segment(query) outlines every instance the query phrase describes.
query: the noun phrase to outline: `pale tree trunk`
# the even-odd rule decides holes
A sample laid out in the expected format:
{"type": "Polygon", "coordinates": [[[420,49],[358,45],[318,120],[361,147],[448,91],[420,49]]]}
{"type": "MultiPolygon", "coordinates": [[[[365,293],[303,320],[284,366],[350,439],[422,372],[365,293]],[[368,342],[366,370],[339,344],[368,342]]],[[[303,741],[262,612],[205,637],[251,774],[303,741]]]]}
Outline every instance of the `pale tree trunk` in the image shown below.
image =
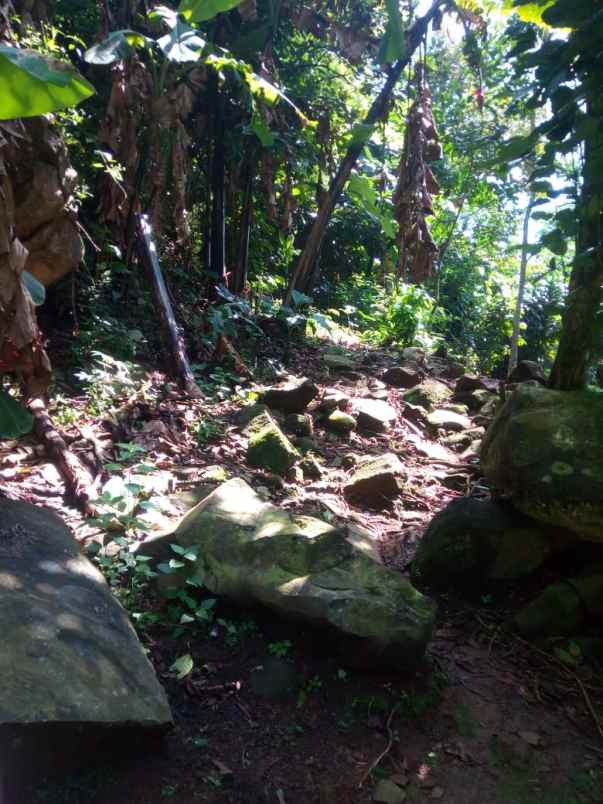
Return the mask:
{"type": "MultiPolygon", "coordinates": [[[[560,343],[549,381],[550,387],[562,390],[574,390],[583,388],[587,385],[588,370],[596,355],[596,319],[603,297],[603,180],[600,174],[600,155],[603,151],[603,135],[600,125],[589,127],[585,145],[582,192],[577,208],[579,227],[576,242],[576,254],[573,265],[565,311],[563,316],[560,343]]],[[[595,97],[588,104],[588,116],[594,120],[603,118],[603,98],[595,97]]]]}
{"type": "MultiPolygon", "coordinates": [[[[365,145],[365,140],[359,137],[357,141],[350,144],[327,193],[323,195],[322,201],[307,237],[303,250],[295,267],[291,274],[284,304],[290,304],[293,290],[300,288],[307,292],[312,290],[308,283],[317,275],[316,264],[319,257],[326,230],[338,200],[365,145]]],[[[432,20],[436,17],[446,0],[436,0],[426,14],[417,20],[407,32],[406,37],[407,52],[404,57],[398,60],[391,68],[383,88],[372,104],[363,122],[363,126],[371,127],[381,119],[385,114],[394,89],[404,69],[408,66],[414,53],[423,39],[432,20]]]]}
{"type": "Polygon", "coordinates": [[[510,353],[508,369],[508,375],[510,375],[517,365],[521,319],[526,284],[527,274],[529,235],[529,225],[531,214],[535,199],[535,192],[530,192],[527,206],[524,214],[523,227],[518,289],[514,313],[512,338],[511,339],[510,353]]]}

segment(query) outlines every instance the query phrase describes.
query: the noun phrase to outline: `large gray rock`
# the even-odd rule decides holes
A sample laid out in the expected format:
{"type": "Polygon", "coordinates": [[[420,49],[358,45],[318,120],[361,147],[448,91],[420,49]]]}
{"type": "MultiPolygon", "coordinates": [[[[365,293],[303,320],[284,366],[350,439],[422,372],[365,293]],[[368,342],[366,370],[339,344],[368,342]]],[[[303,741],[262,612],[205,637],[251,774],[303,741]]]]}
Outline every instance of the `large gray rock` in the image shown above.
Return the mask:
{"type": "Polygon", "coordinates": [[[249,438],[247,453],[247,460],[250,465],[268,470],[282,476],[286,475],[288,471],[300,456],[298,452],[287,437],[282,431],[269,413],[262,413],[252,419],[245,431],[249,438]]]}
{"type": "Polygon", "coordinates": [[[183,546],[200,545],[199,556],[188,575],[166,576],[171,583],[184,584],[191,573],[213,593],[225,596],[243,606],[263,604],[288,619],[304,621],[325,631],[333,647],[341,650],[343,661],[375,668],[385,666],[412,667],[422,656],[431,633],[435,610],[433,603],[414,589],[399,573],[374,560],[371,544],[363,545],[323,521],[303,516],[293,516],[262,500],[242,479],[226,482],[187,514],[173,533],[153,538],[141,544],[140,552],[159,558],[174,556],[169,545],[175,542],[183,546]]]}
{"type": "Polygon", "coordinates": [[[408,389],[413,387],[422,381],[424,377],[423,373],[418,370],[401,366],[395,366],[386,370],[383,376],[384,382],[395,387],[408,389]]]}
{"type": "Polygon", "coordinates": [[[355,398],[352,405],[357,413],[358,424],[360,428],[373,432],[382,432],[387,430],[397,421],[397,412],[390,404],[382,400],[366,398],[355,398]]]}
{"type": "Polygon", "coordinates": [[[17,750],[22,753],[24,743],[46,741],[46,751],[51,750],[52,736],[60,729],[64,744],[111,728],[155,732],[171,726],[172,718],[167,698],[139,642],[126,613],[112,594],[102,575],[80,552],[79,547],[62,521],[49,511],[26,503],[0,499],[0,627],[2,634],[2,649],[0,653],[0,739],[3,751],[17,750]]]}
{"type": "Polygon", "coordinates": [[[302,413],[309,404],[318,394],[318,388],[309,380],[305,378],[301,379],[294,379],[284,385],[269,389],[262,394],[260,401],[272,408],[284,411],[288,413],[302,413]]]}
{"type": "Polygon", "coordinates": [[[453,395],[452,391],[446,384],[434,379],[426,379],[419,385],[405,392],[403,395],[404,400],[413,405],[421,406],[429,412],[449,401],[453,395]]]}
{"type": "Polygon", "coordinates": [[[541,526],[518,513],[509,505],[463,497],[452,502],[434,517],[420,542],[412,566],[412,581],[421,588],[439,590],[452,589],[461,594],[472,594],[487,591],[497,583],[517,580],[539,569],[554,554],[565,548],[568,543],[568,533],[559,529],[541,526]]]}
{"type": "Polygon", "coordinates": [[[603,395],[593,391],[562,392],[523,383],[516,389],[499,412],[486,434],[481,447],[481,466],[486,477],[499,489],[511,495],[515,506],[534,518],[551,524],[565,526],[587,540],[603,542],[603,395]]]}

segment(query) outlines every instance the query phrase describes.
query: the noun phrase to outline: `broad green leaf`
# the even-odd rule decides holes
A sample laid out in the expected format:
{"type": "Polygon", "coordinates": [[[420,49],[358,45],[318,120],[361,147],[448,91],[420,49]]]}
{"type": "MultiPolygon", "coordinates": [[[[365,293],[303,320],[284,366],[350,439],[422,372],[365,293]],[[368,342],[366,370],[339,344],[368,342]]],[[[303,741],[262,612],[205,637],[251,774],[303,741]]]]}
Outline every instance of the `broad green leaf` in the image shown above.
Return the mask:
{"type": "Polygon", "coordinates": [[[120,60],[128,58],[134,51],[135,48],[148,47],[152,45],[153,41],[147,37],[132,30],[125,29],[112,32],[104,40],[88,49],[84,54],[84,58],[88,63],[100,65],[108,65],[120,60]]]}
{"type": "Polygon", "coordinates": [[[194,665],[194,660],[190,654],[186,654],[177,658],[172,664],[170,668],[176,675],[179,680],[183,679],[192,672],[194,665]]]}
{"type": "Polygon", "coordinates": [[[31,431],[33,424],[33,416],[17,401],[4,390],[0,388],[0,438],[16,438],[31,431]]]}
{"type": "Polygon", "coordinates": [[[275,141],[275,136],[259,113],[254,113],[251,122],[250,127],[259,140],[263,147],[269,148],[273,146],[275,141]]]}
{"type": "Polygon", "coordinates": [[[206,45],[206,41],[201,37],[197,31],[184,22],[178,17],[174,26],[170,32],[157,40],[158,45],[168,60],[179,63],[192,62],[197,61],[202,51],[206,45]]]}
{"type": "Polygon", "coordinates": [[[35,306],[40,306],[44,304],[46,297],[46,287],[28,271],[23,271],[22,276],[23,282],[28,291],[35,306]]]}
{"type": "Polygon", "coordinates": [[[523,21],[543,25],[543,15],[546,10],[555,3],[555,0],[523,0],[515,0],[515,2],[505,4],[505,9],[515,11],[523,21]]]}
{"type": "Polygon", "coordinates": [[[70,64],[40,54],[32,50],[15,48],[7,45],[0,45],[0,119],[4,120],[25,117],[30,117],[58,111],[78,104],[95,93],[94,88],[70,64]]]}
{"type": "Polygon", "coordinates": [[[241,0],[181,0],[177,11],[188,21],[194,23],[202,22],[212,19],[220,13],[226,12],[236,7],[240,4],[241,0]]]}

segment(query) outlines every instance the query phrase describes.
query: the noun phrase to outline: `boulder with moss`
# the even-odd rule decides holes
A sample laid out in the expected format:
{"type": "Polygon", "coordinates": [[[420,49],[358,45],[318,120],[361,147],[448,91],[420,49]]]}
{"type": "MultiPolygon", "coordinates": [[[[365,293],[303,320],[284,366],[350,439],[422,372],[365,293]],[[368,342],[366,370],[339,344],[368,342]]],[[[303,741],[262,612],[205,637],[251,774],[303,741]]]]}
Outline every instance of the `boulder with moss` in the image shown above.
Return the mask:
{"type": "Polygon", "coordinates": [[[360,428],[375,433],[388,431],[397,419],[397,412],[389,403],[381,399],[365,398],[358,398],[353,400],[353,406],[357,414],[358,424],[360,428]]]}
{"type": "Polygon", "coordinates": [[[282,385],[267,390],[260,396],[260,401],[269,407],[277,409],[289,413],[302,413],[313,399],[318,395],[318,389],[316,385],[308,379],[303,378],[301,379],[293,379],[282,385]]]}
{"type": "Polygon", "coordinates": [[[404,400],[412,405],[420,406],[429,412],[439,407],[450,400],[453,396],[453,392],[446,384],[434,379],[426,379],[419,385],[405,392],[403,395],[404,400]]]}
{"type": "Polygon", "coordinates": [[[355,430],[357,426],[357,423],[355,418],[346,412],[336,409],[326,418],[326,425],[335,432],[342,433],[349,433],[355,430]]]}
{"type": "Polygon", "coordinates": [[[252,420],[245,431],[249,439],[247,451],[247,461],[252,466],[265,469],[284,477],[299,457],[299,453],[283,432],[269,413],[264,412],[252,420]]]}
{"type": "Polygon", "coordinates": [[[568,528],[585,540],[603,542],[603,394],[596,391],[556,391],[536,385],[522,384],[515,390],[495,417],[482,443],[481,464],[485,476],[500,490],[510,495],[516,507],[534,519],[568,528]]]}
{"type": "Polygon", "coordinates": [[[245,607],[263,604],[285,618],[310,624],[324,634],[346,663],[374,668],[384,667],[411,668],[421,659],[432,631],[436,606],[396,571],[386,568],[374,559],[372,550],[357,539],[349,539],[345,532],[317,519],[292,515],[262,500],[242,479],[226,482],[187,514],[173,533],[152,538],[142,544],[139,551],[155,559],[173,557],[171,543],[184,547],[199,545],[196,561],[189,566],[163,578],[171,585],[184,584],[193,578],[217,595],[224,596],[245,607]]]}
{"type": "Polygon", "coordinates": [[[412,580],[421,588],[444,591],[448,589],[471,595],[488,591],[500,583],[518,580],[541,568],[551,556],[563,550],[572,538],[565,530],[543,527],[517,512],[508,504],[464,498],[452,502],[434,517],[420,542],[412,566],[412,580]]]}
{"type": "Polygon", "coordinates": [[[396,455],[390,453],[362,462],[344,486],[344,494],[351,501],[369,507],[380,508],[400,494],[404,472],[403,467],[396,455]]]}

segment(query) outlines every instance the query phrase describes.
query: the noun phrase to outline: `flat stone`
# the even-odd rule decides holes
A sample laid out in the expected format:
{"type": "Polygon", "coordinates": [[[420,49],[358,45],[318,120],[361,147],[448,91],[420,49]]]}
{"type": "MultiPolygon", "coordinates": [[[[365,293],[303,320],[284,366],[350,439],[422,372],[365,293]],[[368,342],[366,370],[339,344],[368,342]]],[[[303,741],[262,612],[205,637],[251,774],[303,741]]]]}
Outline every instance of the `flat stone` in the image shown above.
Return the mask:
{"type": "Polygon", "coordinates": [[[471,425],[471,420],[465,415],[446,409],[438,409],[427,415],[427,422],[433,429],[441,429],[449,431],[460,431],[468,429],[471,425]]]}
{"type": "Polygon", "coordinates": [[[88,739],[102,738],[105,734],[159,733],[172,725],[172,716],[166,696],[123,608],[112,594],[101,573],[85,558],[66,525],[53,513],[27,503],[0,499],[0,627],[2,631],[0,706],[0,730],[3,772],[13,750],[23,762],[30,744],[39,744],[46,754],[64,753],[63,759],[73,767],[74,752],[88,739]]]}
{"type": "Polygon", "coordinates": [[[286,475],[288,471],[299,457],[299,453],[280,429],[269,413],[263,413],[252,420],[245,431],[249,438],[247,453],[247,460],[250,465],[268,470],[282,476],[286,475]]]}
{"type": "Polygon", "coordinates": [[[323,356],[323,362],[330,370],[344,372],[355,371],[358,367],[356,362],[351,358],[341,354],[335,353],[325,353],[323,356]]]}
{"type": "Polygon", "coordinates": [[[361,399],[355,398],[352,405],[357,413],[359,427],[372,432],[382,432],[388,430],[397,419],[397,412],[390,404],[382,400],[372,399],[361,399]]]}
{"type": "Polygon", "coordinates": [[[381,779],[378,783],[373,794],[373,800],[382,804],[402,804],[406,799],[406,792],[395,783],[388,779],[381,779]]]}
{"type": "Polygon", "coordinates": [[[352,501],[372,507],[380,508],[385,503],[390,501],[401,493],[399,480],[404,474],[403,466],[395,454],[389,453],[373,459],[363,462],[357,469],[344,487],[345,496],[352,501]]]}
{"type": "Polygon", "coordinates": [[[174,556],[170,544],[177,543],[183,546],[199,545],[198,559],[171,575],[161,575],[157,581],[173,587],[185,586],[188,579],[195,579],[216,595],[223,595],[245,608],[256,605],[266,606],[286,619],[308,623],[325,637],[327,645],[351,666],[412,668],[416,666],[423,654],[433,626],[435,606],[396,571],[386,568],[348,538],[346,533],[318,519],[292,515],[262,500],[242,479],[234,479],[224,484],[184,517],[174,532],[146,540],[138,550],[156,560],[174,556]]]}
{"type": "Polygon", "coordinates": [[[261,395],[260,401],[271,408],[275,408],[290,413],[301,413],[318,394],[318,389],[316,385],[306,378],[292,380],[281,386],[269,389],[261,395]]]}
{"type": "Polygon", "coordinates": [[[383,380],[390,385],[400,388],[411,388],[423,381],[424,375],[417,370],[401,366],[397,366],[387,369],[383,376],[383,380]]]}

